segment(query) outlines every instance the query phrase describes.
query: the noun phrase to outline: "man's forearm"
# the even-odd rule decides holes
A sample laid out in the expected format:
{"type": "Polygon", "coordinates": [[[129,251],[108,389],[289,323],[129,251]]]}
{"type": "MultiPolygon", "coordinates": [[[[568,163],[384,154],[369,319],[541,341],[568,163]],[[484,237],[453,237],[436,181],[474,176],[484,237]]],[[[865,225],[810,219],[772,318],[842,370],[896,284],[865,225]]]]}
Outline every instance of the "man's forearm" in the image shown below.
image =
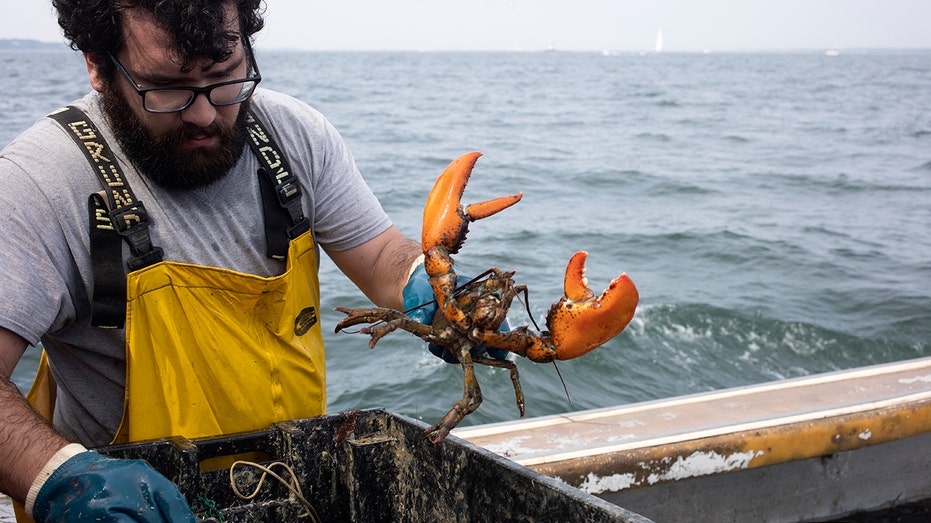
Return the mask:
{"type": "Polygon", "coordinates": [[[0,417],[3,421],[0,425],[0,490],[20,502],[24,501],[32,482],[46,462],[60,449],[69,443],[59,435],[35,412],[31,409],[15,385],[8,379],[0,377],[0,417]]]}
{"type": "Polygon", "coordinates": [[[348,250],[328,253],[337,266],[363,291],[370,300],[378,306],[399,309],[403,308],[402,290],[407,281],[413,263],[422,252],[420,244],[404,237],[398,229],[392,226],[382,234],[364,244],[348,250]]]}

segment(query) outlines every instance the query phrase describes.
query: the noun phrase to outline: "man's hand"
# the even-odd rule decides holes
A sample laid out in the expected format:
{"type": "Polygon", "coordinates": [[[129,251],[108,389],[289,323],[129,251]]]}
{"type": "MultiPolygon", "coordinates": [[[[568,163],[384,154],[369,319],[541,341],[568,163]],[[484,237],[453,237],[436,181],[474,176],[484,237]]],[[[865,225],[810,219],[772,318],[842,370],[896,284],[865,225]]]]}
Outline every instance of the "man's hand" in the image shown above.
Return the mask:
{"type": "Polygon", "coordinates": [[[194,522],[195,518],[186,500],[177,487],[142,460],[120,460],[105,457],[93,451],[86,451],[80,445],[72,444],[59,451],[37,478],[27,498],[26,509],[31,511],[36,522],[141,522],[145,523],[168,522],[194,522]]]}
{"type": "MultiPolygon", "coordinates": [[[[437,310],[437,305],[435,296],[422,262],[413,271],[403,291],[404,306],[407,316],[421,323],[430,325],[437,310]]],[[[445,347],[429,343],[428,348],[431,353],[449,363],[458,364],[458,359],[449,352],[445,347]]],[[[471,350],[473,355],[480,355],[486,353],[490,356],[497,359],[506,359],[508,351],[492,348],[487,349],[483,346],[479,346],[471,350]]],[[[511,331],[506,318],[498,330],[504,332],[511,331]]],[[[472,279],[459,274],[459,281],[468,281],[472,279]]]]}

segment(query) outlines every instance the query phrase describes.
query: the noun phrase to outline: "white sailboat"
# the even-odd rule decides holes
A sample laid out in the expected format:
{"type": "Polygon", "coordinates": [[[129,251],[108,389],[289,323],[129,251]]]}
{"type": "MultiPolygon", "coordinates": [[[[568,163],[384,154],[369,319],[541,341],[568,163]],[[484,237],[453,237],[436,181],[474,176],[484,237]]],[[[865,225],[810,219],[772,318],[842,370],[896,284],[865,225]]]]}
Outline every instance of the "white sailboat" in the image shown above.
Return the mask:
{"type": "Polygon", "coordinates": [[[657,29],[655,45],[655,52],[660,54],[663,50],[663,35],[661,29],[657,29]]]}

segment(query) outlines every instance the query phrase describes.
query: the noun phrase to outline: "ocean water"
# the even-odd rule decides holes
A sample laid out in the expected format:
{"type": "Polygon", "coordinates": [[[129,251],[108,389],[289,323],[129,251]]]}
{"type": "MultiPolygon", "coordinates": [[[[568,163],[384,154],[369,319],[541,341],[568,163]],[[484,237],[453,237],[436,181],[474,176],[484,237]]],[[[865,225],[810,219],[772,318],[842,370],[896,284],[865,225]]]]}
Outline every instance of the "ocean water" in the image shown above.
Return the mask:
{"type": "MultiPolygon", "coordinates": [[[[258,48],[264,86],[292,94],[321,110],[344,134],[364,175],[402,231],[418,239],[423,202],[436,176],[454,158],[473,149],[483,152],[464,198],[467,203],[523,190],[524,201],[503,213],[472,224],[468,242],[456,258],[461,273],[475,275],[492,266],[517,270],[517,280],[530,286],[529,312],[539,322],[560,294],[565,264],[576,249],[589,251],[587,276],[596,293],[624,271],[638,284],[641,300],[636,317],[624,333],[583,358],[558,363],[569,399],[553,366],[518,360],[529,417],[610,406],[931,355],[931,81],[931,52],[885,52],[717,54],[479,53],[335,53],[267,51],[258,48]]],[[[367,301],[325,258],[321,275],[326,338],[330,411],[381,406],[432,423],[462,394],[462,371],[429,355],[420,341],[406,333],[393,333],[371,351],[363,334],[330,334],[339,317],[332,306],[367,306],[367,301]]],[[[38,117],[84,93],[89,87],[80,55],[66,51],[0,52],[4,73],[0,79],[0,143],[6,143],[38,117]]],[[[485,402],[463,425],[517,419],[513,392],[506,371],[478,368],[485,402]]],[[[34,360],[30,355],[13,378],[27,388],[34,360]]],[[[515,302],[510,324],[527,324],[529,315],[515,302]]]]}

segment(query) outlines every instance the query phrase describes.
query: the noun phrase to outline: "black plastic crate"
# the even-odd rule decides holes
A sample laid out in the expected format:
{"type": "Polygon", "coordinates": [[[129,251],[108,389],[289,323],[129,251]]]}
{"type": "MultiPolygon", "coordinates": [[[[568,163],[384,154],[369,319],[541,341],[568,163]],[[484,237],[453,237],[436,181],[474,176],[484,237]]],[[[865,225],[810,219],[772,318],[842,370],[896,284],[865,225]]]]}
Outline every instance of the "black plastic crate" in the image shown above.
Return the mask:
{"type": "MultiPolygon", "coordinates": [[[[650,523],[647,519],[452,436],[435,446],[424,433],[425,423],[381,410],[364,410],[281,423],[266,430],[221,437],[192,440],[178,438],[96,449],[112,457],[144,459],[176,484],[203,516],[231,522],[261,522],[300,521],[305,508],[283,484],[268,477],[256,496],[248,501],[237,496],[231,487],[230,462],[237,456],[266,466],[275,462],[287,464],[295,473],[301,490],[322,521],[394,522],[515,521],[629,522],[650,523]]],[[[235,481],[244,494],[252,493],[262,472],[239,465],[234,470],[235,481]]],[[[274,470],[287,476],[278,465],[274,470]]]]}

